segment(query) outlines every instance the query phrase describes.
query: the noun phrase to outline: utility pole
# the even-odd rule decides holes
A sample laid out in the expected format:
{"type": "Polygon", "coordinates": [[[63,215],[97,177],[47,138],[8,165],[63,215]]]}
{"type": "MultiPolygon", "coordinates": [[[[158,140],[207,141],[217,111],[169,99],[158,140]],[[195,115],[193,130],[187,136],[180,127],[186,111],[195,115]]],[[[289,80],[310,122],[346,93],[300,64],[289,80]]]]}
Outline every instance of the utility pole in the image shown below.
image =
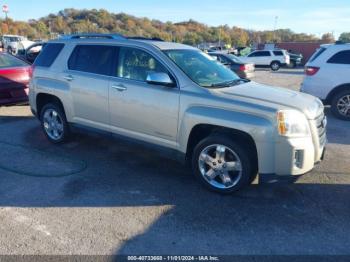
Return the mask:
{"type": "Polygon", "coordinates": [[[5,19],[8,29],[8,34],[10,30],[8,19],[8,14],[9,10],[8,5],[4,4],[6,5],[3,5],[2,10],[5,14],[5,19]]]}
{"type": "Polygon", "coordinates": [[[278,20],[279,17],[277,16],[275,16],[274,25],[273,35],[273,39],[276,43],[276,32],[278,20]]]}

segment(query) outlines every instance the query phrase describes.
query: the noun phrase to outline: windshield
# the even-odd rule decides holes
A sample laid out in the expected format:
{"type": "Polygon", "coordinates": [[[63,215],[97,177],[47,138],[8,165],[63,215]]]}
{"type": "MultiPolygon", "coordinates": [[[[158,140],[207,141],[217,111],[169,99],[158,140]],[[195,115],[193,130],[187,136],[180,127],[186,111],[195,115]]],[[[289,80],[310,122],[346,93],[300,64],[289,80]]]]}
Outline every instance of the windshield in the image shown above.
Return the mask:
{"type": "Polygon", "coordinates": [[[11,42],[17,42],[22,40],[18,37],[4,37],[4,40],[11,42]]]}
{"type": "Polygon", "coordinates": [[[165,53],[190,79],[199,85],[203,87],[223,87],[233,85],[236,81],[238,85],[240,78],[236,74],[213,58],[206,54],[198,50],[166,50],[165,53]]]}

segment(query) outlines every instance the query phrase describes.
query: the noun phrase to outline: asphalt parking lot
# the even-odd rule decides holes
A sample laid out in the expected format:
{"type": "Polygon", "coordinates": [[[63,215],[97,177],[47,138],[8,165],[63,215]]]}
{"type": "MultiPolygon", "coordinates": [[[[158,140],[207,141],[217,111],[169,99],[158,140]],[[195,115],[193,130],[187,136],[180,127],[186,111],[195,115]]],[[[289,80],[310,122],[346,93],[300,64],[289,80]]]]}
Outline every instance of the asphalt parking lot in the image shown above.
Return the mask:
{"type": "MultiPolygon", "coordinates": [[[[197,254],[217,255],[234,254],[282,254],[286,255],[295,254],[350,254],[350,123],[337,120],[327,112],[329,121],[328,130],[329,142],[325,161],[313,171],[300,179],[296,184],[272,185],[253,185],[246,190],[235,195],[223,196],[208,192],[199,185],[187,168],[148,149],[97,135],[76,134],[70,143],[59,146],[51,145],[40,130],[39,123],[31,114],[27,106],[0,108],[0,254],[87,254],[139,254],[197,254]]],[[[298,90],[303,76],[301,70],[284,69],[276,73],[265,70],[257,71],[255,81],[298,90]]]]}

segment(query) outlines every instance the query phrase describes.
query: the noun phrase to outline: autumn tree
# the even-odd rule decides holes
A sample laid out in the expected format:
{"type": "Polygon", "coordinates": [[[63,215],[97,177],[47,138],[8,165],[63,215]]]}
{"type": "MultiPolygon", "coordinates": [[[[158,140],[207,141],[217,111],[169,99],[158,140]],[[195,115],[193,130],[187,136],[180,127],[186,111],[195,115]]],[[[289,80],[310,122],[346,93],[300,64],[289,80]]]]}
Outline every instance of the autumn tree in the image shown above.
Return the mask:
{"type": "Polygon", "coordinates": [[[323,34],[321,38],[321,42],[326,44],[330,43],[334,43],[335,41],[334,37],[332,33],[327,33],[323,34]]]}
{"type": "MultiPolygon", "coordinates": [[[[7,24],[4,20],[0,20],[2,34],[19,34],[27,36],[31,38],[50,38],[51,33],[58,34],[81,33],[87,32],[108,33],[118,33],[129,36],[157,37],[165,40],[185,43],[193,45],[197,45],[203,42],[221,42],[222,45],[245,46],[256,43],[295,41],[301,42],[312,41],[319,41],[320,39],[313,35],[305,34],[297,34],[289,29],[279,29],[275,31],[260,31],[248,30],[237,27],[231,27],[227,25],[217,26],[209,26],[191,19],[180,23],[164,22],[158,20],[145,18],[140,18],[123,13],[113,14],[104,9],[83,9],[81,10],[69,8],[57,12],[57,14],[50,14],[37,20],[31,20],[27,22],[13,21],[10,17],[7,24]]],[[[335,40],[331,36],[326,34],[323,38],[323,42],[331,42],[335,40]]]]}

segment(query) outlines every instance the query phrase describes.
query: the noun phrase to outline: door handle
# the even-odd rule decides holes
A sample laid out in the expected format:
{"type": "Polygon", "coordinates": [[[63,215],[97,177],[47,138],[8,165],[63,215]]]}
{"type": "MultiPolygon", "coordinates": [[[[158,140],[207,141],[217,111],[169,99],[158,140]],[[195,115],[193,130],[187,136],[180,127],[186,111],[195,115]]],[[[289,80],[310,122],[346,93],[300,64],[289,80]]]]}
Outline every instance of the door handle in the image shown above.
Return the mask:
{"type": "Polygon", "coordinates": [[[125,85],[119,84],[114,84],[116,85],[112,85],[112,88],[116,89],[118,91],[122,92],[127,90],[127,87],[123,86],[125,85]]]}
{"type": "Polygon", "coordinates": [[[68,81],[69,81],[69,82],[74,80],[74,77],[71,75],[66,75],[68,76],[64,76],[63,78],[68,81]]]}

